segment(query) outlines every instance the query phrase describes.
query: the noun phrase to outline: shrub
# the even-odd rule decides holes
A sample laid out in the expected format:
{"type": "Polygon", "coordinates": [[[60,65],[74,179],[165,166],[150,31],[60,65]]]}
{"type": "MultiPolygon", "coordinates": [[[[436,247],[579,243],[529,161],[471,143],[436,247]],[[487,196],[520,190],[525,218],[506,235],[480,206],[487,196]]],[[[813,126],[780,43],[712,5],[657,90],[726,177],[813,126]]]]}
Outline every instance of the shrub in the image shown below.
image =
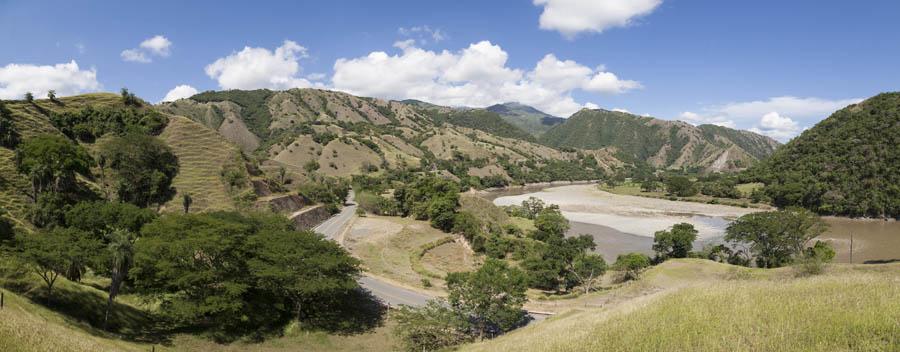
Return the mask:
{"type": "Polygon", "coordinates": [[[649,257],[643,254],[637,253],[630,253],[624,254],[618,256],[616,261],[613,266],[614,269],[622,273],[622,279],[625,281],[637,279],[643,270],[651,265],[651,262],[649,257]]]}

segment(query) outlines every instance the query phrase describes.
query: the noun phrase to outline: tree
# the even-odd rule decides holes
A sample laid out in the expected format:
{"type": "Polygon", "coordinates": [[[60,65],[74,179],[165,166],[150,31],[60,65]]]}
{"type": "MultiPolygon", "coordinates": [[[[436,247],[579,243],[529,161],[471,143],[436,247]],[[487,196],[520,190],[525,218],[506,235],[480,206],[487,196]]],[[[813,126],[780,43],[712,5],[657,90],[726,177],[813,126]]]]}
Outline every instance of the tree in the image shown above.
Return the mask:
{"type": "Polygon", "coordinates": [[[624,280],[633,280],[638,278],[642,270],[650,266],[651,262],[649,257],[643,254],[637,253],[630,253],[626,254],[622,254],[618,256],[616,261],[612,267],[616,270],[622,272],[624,280]]]}
{"type": "Polygon", "coordinates": [[[58,277],[69,275],[74,268],[84,264],[98,248],[98,243],[85,236],[83,232],[74,229],[56,228],[55,229],[34,234],[23,236],[23,248],[22,255],[24,260],[31,265],[33,271],[43,279],[47,287],[47,297],[52,296],[52,289],[58,277]]]}
{"type": "Polygon", "coordinates": [[[310,160],[303,165],[303,169],[308,173],[312,173],[320,168],[320,167],[319,163],[315,160],[310,160]]]}
{"type": "Polygon", "coordinates": [[[582,255],[576,257],[576,258],[569,267],[569,272],[577,283],[584,289],[584,294],[588,293],[592,290],[594,285],[603,275],[606,271],[607,267],[606,263],[602,256],[595,254],[590,254],[582,253],[582,255]]]}
{"type": "Polygon", "coordinates": [[[359,263],[336,244],[310,232],[294,232],[288,220],[276,214],[243,214],[235,212],[213,212],[209,213],[175,214],[165,215],[144,227],[135,246],[134,265],[130,272],[138,292],[159,297],[162,302],[161,310],[177,321],[210,329],[218,339],[233,339],[247,333],[259,333],[280,327],[283,322],[303,315],[303,311],[317,311],[344,296],[338,296],[356,288],[355,279],[359,263]]]}
{"type": "Polygon", "coordinates": [[[132,93],[126,88],[122,88],[120,92],[122,98],[123,104],[130,106],[140,106],[141,104],[140,100],[136,97],[136,95],[132,93]]]}
{"type": "Polygon", "coordinates": [[[65,225],[71,228],[75,228],[92,233],[95,238],[104,239],[109,232],[117,230],[124,230],[137,235],[144,226],[157,218],[157,214],[154,210],[140,208],[132,204],[125,203],[97,201],[95,202],[81,202],[74,205],[65,214],[65,225]]]}
{"type": "Polygon", "coordinates": [[[671,230],[657,231],[654,236],[654,243],[652,248],[656,253],[657,258],[661,261],[670,258],[687,258],[693,246],[693,242],[697,239],[698,232],[691,223],[680,223],[673,226],[671,230]]]}
{"type": "Polygon", "coordinates": [[[696,186],[691,180],[684,176],[672,176],[667,179],[666,184],[666,188],[668,193],[682,197],[688,197],[696,195],[699,192],[696,186]]]}
{"type": "Polygon", "coordinates": [[[791,263],[797,255],[801,254],[808,241],[818,236],[824,232],[827,226],[818,216],[808,210],[797,208],[790,208],[785,210],[754,213],[745,215],[732,222],[726,230],[725,240],[738,244],[748,244],[750,250],[755,257],[757,266],[765,268],[771,268],[780,267],[791,263]]]}
{"type": "Polygon", "coordinates": [[[483,337],[490,332],[505,332],[522,323],[525,317],[522,306],[527,299],[525,293],[527,287],[525,274],[517,269],[509,267],[505,262],[494,259],[488,259],[479,269],[473,272],[460,272],[448,274],[446,280],[449,293],[448,301],[455,310],[472,318],[474,322],[474,327],[479,337],[483,337]]]}
{"type": "Polygon", "coordinates": [[[93,164],[93,160],[87,152],[78,145],[63,137],[55,135],[43,134],[31,138],[22,143],[18,147],[16,155],[16,166],[19,172],[27,175],[32,183],[32,196],[36,199],[38,195],[47,190],[59,193],[65,193],[73,191],[75,187],[76,173],[90,178],[90,168],[93,164]]]}
{"type": "Polygon", "coordinates": [[[427,302],[424,307],[417,308],[402,306],[394,313],[394,319],[397,323],[395,333],[400,339],[406,351],[414,352],[423,351],[437,351],[472,341],[473,338],[469,332],[471,327],[468,318],[452,308],[442,299],[435,299],[427,302]]]}
{"type": "Polygon", "coordinates": [[[659,187],[659,182],[655,181],[656,180],[646,179],[648,180],[644,180],[641,184],[641,190],[644,192],[654,192],[658,190],[660,186],[659,187]]]}
{"type": "Polygon", "coordinates": [[[193,201],[192,196],[188,193],[184,193],[182,197],[182,204],[185,215],[189,212],[191,206],[193,201]]]}
{"type": "Polygon", "coordinates": [[[348,252],[333,241],[327,241],[323,236],[310,231],[263,231],[249,239],[249,244],[257,254],[247,262],[250,271],[261,288],[273,292],[277,292],[282,297],[286,297],[293,307],[297,321],[302,322],[303,305],[314,303],[319,299],[341,295],[358,287],[356,279],[360,271],[358,260],[350,256],[348,252]]]}
{"type": "Polygon", "coordinates": [[[126,277],[133,263],[135,235],[127,230],[118,229],[108,233],[106,237],[107,241],[108,261],[111,282],[109,287],[107,304],[104,319],[104,325],[108,324],[109,314],[112,308],[112,304],[115,298],[118,294],[122,283],[126,277]]]}
{"type": "Polygon", "coordinates": [[[167,146],[155,137],[137,134],[129,134],[122,137],[114,137],[102,145],[100,153],[106,158],[108,166],[114,171],[114,180],[113,184],[118,200],[144,207],[154,204],[161,204],[171,199],[175,192],[171,185],[172,181],[178,172],[179,167],[177,158],[167,146]]]}
{"type": "Polygon", "coordinates": [[[0,146],[11,148],[15,148],[20,141],[20,135],[16,129],[11,117],[11,111],[6,106],[4,102],[0,99],[0,146]]]}
{"type": "Polygon", "coordinates": [[[53,102],[57,102],[56,98],[56,94],[55,90],[48,90],[47,96],[49,100],[53,102]]]}
{"type": "Polygon", "coordinates": [[[526,200],[522,201],[522,207],[525,212],[525,217],[529,219],[533,219],[540,213],[541,213],[545,206],[544,202],[540,199],[535,197],[530,197],[526,200]]]}
{"type": "Polygon", "coordinates": [[[6,217],[7,212],[4,208],[0,208],[0,248],[4,245],[11,244],[14,242],[16,233],[15,226],[11,220],[6,217]]]}
{"type": "Polygon", "coordinates": [[[562,214],[557,205],[552,205],[545,208],[534,218],[534,224],[538,231],[541,231],[556,236],[563,236],[569,229],[569,222],[562,214]]]}
{"type": "Polygon", "coordinates": [[[24,95],[24,100],[29,103],[33,103],[34,101],[34,95],[30,92],[26,92],[24,95]]]}

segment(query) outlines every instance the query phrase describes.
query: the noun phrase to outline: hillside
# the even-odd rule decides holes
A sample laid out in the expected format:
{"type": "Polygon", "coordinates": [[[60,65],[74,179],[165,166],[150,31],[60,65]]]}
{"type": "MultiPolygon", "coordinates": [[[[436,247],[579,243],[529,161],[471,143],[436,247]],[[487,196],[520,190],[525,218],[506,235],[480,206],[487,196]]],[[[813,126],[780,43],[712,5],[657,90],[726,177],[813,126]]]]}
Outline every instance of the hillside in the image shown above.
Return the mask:
{"type": "Polygon", "coordinates": [[[765,191],[777,206],[799,205],[823,214],[900,218],[900,138],[900,92],[880,94],[858,104],[851,105],[836,112],[789,142],[750,173],[766,184],[765,191]]]}
{"type": "Polygon", "coordinates": [[[482,109],[457,109],[409,100],[401,102],[353,96],[345,93],[314,89],[293,89],[279,92],[270,90],[205,92],[186,99],[158,105],[156,109],[175,115],[185,116],[216,131],[225,138],[240,146],[246,154],[254,156],[268,174],[285,167],[291,180],[313,174],[344,177],[407,167],[425,167],[434,171],[442,170],[468,182],[493,186],[511,183],[539,182],[560,179],[597,179],[600,174],[622,164],[605,150],[585,152],[595,157],[584,165],[577,152],[565,152],[537,143],[534,137],[502,118],[499,114],[482,109]]]}
{"type": "MultiPolygon", "coordinates": [[[[234,198],[228,191],[221,175],[226,168],[232,168],[236,172],[246,175],[247,171],[241,159],[239,149],[216,132],[186,118],[172,115],[166,115],[164,124],[158,136],[163,143],[168,146],[179,159],[180,170],[172,183],[177,193],[168,206],[169,210],[181,209],[181,194],[191,194],[194,199],[194,209],[234,209],[234,198]]],[[[92,93],[61,98],[55,102],[45,99],[36,99],[31,103],[24,101],[5,101],[10,112],[13,125],[23,141],[40,134],[64,135],[51,121],[53,115],[73,114],[87,110],[98,111],[123,111],[132,108],[125,105],[120,95],[109,93],[92,93]]],[[[30,197],[31,187],[26,177],[16,172],[14,160],[15,150],[0,147],[0,191],[0,207],[8,211],[7,215],[23,228],[31,228],[27,216],[28,205],[32,202],[30,197]]],[[[98,137],[95,141],[78,141],[86,150],[93,151],[106,139],[98,137]]],[[[150,105],[143,102],[141,107],[135,109],[141,111],[155,109],[150,105]]],[[[81,180],[89,185],[97,180],[81,180]]]]}
{"type": "Polygon", "coordinates": [[[540,138],[543,143],[554,146],[588,149],[598,149],[612,147],[618,149],[617,158],[627,161],[645,161],[651,166],[671,169],[694,168],[706,171],[727,171],[743,169],[774,152],[779,144],[773,139],[745,131],[739,131],[717,126],[695,126],[679,121],[670,121],[599,109],[594,110],[583,109],[562,123],[552,128],[540,138]]]}
{"type": "Polygon", "coordinates": [[[545,133],[554,126],[565,122],[564,118],[553,116],[529,106],[513,102],[498,104],[487,107],[485,110],[499,114],[503,119],[536,137],[539,137],[545,133]]]}
{"type": "Polygon", "coordinates": [[[642,279],[612,290],[581,298],[573,310],[491,340],[463,347],[462,351],[704,351],[893,351],[900,348],[900,327],[895,319],[900,313],[900,286],[895,284],[900,278],[900,264],[881,265],[831,266],[824,275],[796,278],[792,268],[770,270],[741,268],[702,260],[683,259],[666,262],[645,272],[642,279]]]}

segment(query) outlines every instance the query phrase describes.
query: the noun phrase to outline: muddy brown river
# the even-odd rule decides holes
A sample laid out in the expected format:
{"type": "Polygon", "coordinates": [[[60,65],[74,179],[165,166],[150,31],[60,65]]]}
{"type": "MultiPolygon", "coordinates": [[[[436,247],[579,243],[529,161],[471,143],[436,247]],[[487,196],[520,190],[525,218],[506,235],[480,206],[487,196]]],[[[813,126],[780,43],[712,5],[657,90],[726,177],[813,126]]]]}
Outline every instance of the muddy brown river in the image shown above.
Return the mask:
{"type": "MultiPolygon", "coordinates": [[[[645,203],[638,197],[614,195],[605,192],[597,193],[596,199],[584,195],[594,191],[585,185],[575,186],[540,186],[487,192],[483,196],[498,205],[515,204],[531,196],[543,199],[547,204],[552,204],[568,192],[577,194],[578,200],[562,206],[563,214],[569,218],[571,227],[568,235],[589,234],[594,237],[598,252],[608,261],[614,261],[619,254],[633,252],[652,254],[653,232],[672,217],[671,209],[686,208],[695,209],[689,214],[676,214],[686,221],[702,229],[701,239],[694,243],[697,250],[707,243],[721,243],[726,227],[735,216],[721,216],[732,208],[737,212],[742,208],[718,206],[707,214],[704,209],[695,203],[677,202],[662,205],[665,209],[660,209],[660,214],[654,215],[646,210],[661,205],[659,200],[648,199],[645,203]],[[622,217],[621,209],[628,209],[627,217],[622,217]],[[638,211],[634,211],[635,206],[646,207],[638,211]],[[640,223],[648,224],[641,227],[640,223]]],[[[829,224],[829,228],[819,239],[829,241],[837,251],[836,262],[847,263],[851,261],[851,233],[853,240],[852,263],[872,263],[900,261],[900,222],[896,221],[850,219],[837,217],[823,217],[824,221],[829,224]]]]}

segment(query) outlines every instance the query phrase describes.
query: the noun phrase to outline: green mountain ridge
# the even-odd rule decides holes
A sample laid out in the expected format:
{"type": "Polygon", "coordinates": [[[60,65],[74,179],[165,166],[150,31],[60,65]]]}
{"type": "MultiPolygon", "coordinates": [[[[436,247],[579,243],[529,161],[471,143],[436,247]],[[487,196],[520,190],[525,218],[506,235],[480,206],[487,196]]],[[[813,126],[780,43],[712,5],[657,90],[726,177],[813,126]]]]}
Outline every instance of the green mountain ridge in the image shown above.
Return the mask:
{"type": "Polygon", "coordinates": [[[564,147],[586,149],[614,148],[618,150],[616,157],[627,162],[645,161],[652,167],[674,169],[698,169],[709,172],[730,171],[743,169],[772,154],[780,144],[771,138],[746,131],[741,131],[718,126],[706,125],[696,126],[680,121],[659,120],[655,118],[599,109],[582,109],[563,123],[552,128],[539,139],[542,143],[556,147],[564,147]]]}
{"type": "Polygon", "coordinates": [[[555,116],[545,113],[530,106],[513,102],[498,104],[487,107],[485,110],[499,114],[503,119],[536,137],[540,137],[554,126],[565,122],[565,118],[555,116]]]}
{"type": "Polygon", "coordinates": [[[749,173],[766,184],[764,190],[777,206],[801,206],[823,214],[875,217],[887,217],[900,218],[900,92],[881,94],[837,111],[783,146],[770,158],[749,173]]]}

